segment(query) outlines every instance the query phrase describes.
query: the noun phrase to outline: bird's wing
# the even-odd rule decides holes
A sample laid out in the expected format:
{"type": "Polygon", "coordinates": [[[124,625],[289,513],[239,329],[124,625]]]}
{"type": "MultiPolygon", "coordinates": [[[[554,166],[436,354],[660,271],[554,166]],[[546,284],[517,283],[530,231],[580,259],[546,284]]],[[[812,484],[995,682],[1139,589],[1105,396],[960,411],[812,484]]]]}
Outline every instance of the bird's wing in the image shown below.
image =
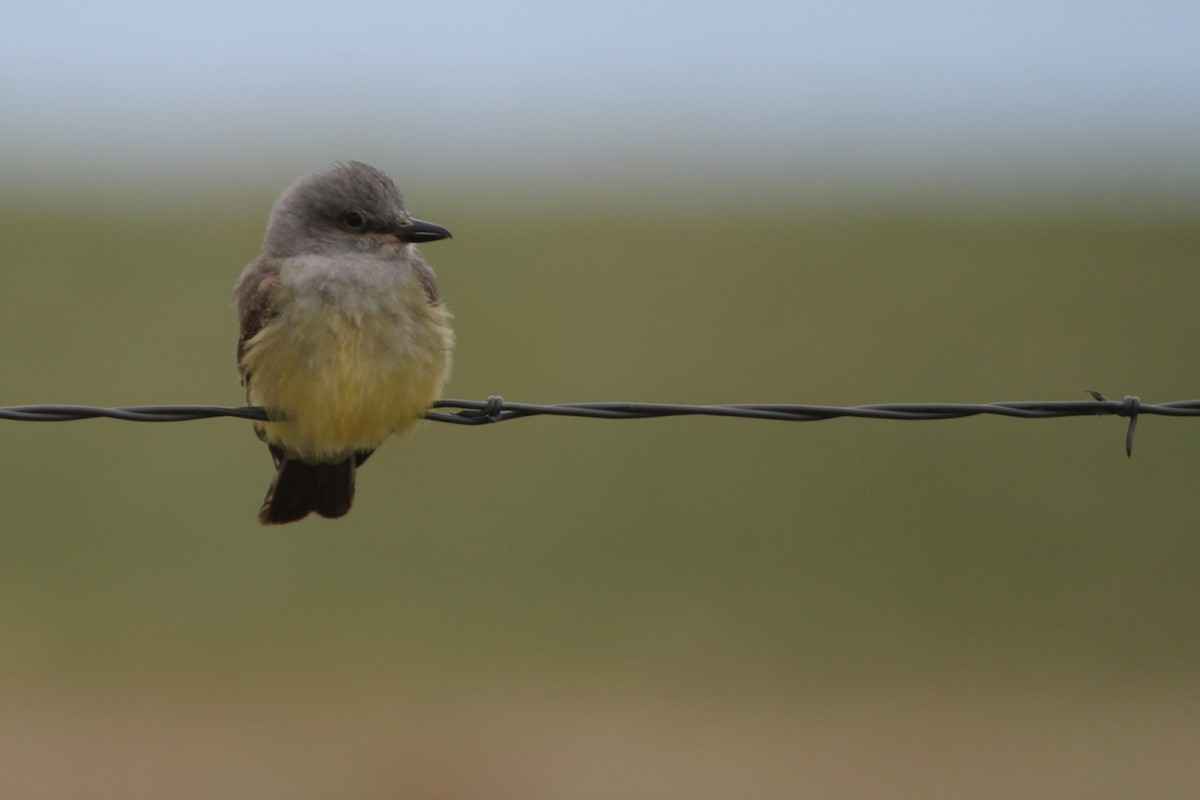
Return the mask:
{"type": "Polygon", "coordinates": [[[440,302],[440,295],[435,274],[429,264],[415,248],[411,261],[412,268],[423,289],[429,304],[436,307],[440,302]]]}
{"type": "Polygon", "coordinates": [[[254,337],[275,314],[275,296],[279,281],[278,270],[273,268],[266,260],[260,257],[243,271],[236,288],[236,298],[239,315],[239,334],[237,346],[237,361],[243,384],[248,387],[250,376],[243,366],[243,359],[248,342],[254,337]]]}

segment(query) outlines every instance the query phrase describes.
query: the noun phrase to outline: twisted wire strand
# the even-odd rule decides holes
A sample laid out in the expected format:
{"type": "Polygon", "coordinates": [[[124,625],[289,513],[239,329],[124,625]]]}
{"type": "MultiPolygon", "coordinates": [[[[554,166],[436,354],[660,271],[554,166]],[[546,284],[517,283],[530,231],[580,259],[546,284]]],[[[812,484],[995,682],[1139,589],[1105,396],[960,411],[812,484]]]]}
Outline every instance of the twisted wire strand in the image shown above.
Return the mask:
{"type": "MultiPolygon", "coordinates": [[[[689,405],[652,403],[590,402],[547,405],[511,402],[494,395],[483,401],[452,399],[438,400],[426,415],[428,420],[463,425],[484,425],[538,415],[607,419],[640,419],[693,415],[731,417],[747,419],[802,422],[849,418],[914,421],[951,419],[982,415],[993,415],[1029,419],[1114,415],[1129,418],[1125,450],[1131,455],[1134,433],[1139,415],[1200,416],[1200,400],[1187,400],[1145,405],[1135,394],[1113,401],[1092,390],[1092,401],[1023,401],[980,404],[944,403],[893,403],[862,405],[848,407],[781,403],[716,405],[689,405]]],[[[47,422],[102,418],[142,422],[170,422],[229,417],[260,421],[271,419],[264,408],[250,406],[230,407],[203,405],[164,405],[106,408],[75,405],[27,405],[0,408],[0,419],[47,422]]]]}

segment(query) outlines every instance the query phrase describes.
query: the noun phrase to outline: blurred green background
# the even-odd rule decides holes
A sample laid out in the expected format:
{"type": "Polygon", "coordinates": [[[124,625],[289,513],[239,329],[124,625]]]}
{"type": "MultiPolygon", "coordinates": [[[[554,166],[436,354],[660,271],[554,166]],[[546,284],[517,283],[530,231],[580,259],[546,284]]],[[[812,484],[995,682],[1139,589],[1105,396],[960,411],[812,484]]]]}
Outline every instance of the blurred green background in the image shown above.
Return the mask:
{"type": "MultiPolygon", "coordinates": [[[[1143,419],[1133,460],[1124,458],[1121,419],[777,423],[706,418],[624,422],[541,418],[476,429],[432,423],[384,448],[360,474],[358,502],[348,518],[263,530],[254,519],[272,469],[248,424],[229,419],[173,424],[0,422],[5,513],[0,530],[0,790],[5,797],[1009,797],[1184,796],[1200,789],[1197,479],[1200,427],[1186,418],[1143,419]]],[[[301,172],[340,158],[366,157],[397,177],[414,213],[452,228],[455,239],[427,246],[460,337],[449,397],[540,402],[598,401],[855,403],[1085,399],[1088,388],[1152,402],[1199,397],[1193,332],[1200,289],[1200,208],[1188,170],[1167,177],[1121,150],[1101,169],[990,170],[959,182],[953,167],[935,181],[831,171],[805,181],[807,150],[775,151],[781,170],[740,173],[715,149],[692,164],[678,153],[602,152],[607,166],[565,175],[529,166],[446,170],[381,143],[391,132],[370,125],[284,146],[285,155],[240,178],[193,168],[122,170],[122,159],[95,157],[95,171],[8,164],[0,198],[2,404],[239,404],[231,282],[257,252],[270,203],[301,172]]]]}

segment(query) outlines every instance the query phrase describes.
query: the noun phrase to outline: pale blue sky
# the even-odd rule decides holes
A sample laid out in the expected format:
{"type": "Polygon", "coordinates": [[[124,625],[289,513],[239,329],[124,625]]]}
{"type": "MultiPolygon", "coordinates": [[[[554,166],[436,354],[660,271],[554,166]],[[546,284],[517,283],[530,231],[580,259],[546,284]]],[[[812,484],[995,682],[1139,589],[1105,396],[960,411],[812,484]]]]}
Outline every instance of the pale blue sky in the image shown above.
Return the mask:
{"type": "Polygon", "coordinates": [[[8,7],[0,21],[0,174],[20,181],[64,167],[95,181],[129,174],[215,180],[252,174],[271,180],[339,158],[364,158],[417,172],[490,180],[539,167],[549,175],[725,172],[803,177],[808,174],[917,176],[926,172],[1108,170],[1178,186],[1200,175],[1200,3],[1010,2],[681,3],[612,1],[602,4],[445,2],[383,3],[364,0],[347,4],[283,3],[31,3],[8,7]]]}

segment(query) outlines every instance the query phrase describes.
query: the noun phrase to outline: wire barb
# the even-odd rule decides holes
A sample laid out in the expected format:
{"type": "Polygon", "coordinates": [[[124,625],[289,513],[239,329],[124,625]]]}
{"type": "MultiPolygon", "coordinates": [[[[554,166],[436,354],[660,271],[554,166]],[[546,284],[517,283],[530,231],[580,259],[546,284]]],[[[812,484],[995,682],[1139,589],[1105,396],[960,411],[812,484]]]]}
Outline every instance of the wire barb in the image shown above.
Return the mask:
{"type": "MultiPolygon", "coordinates": [[[[1121,409],[1115,412],[1120,416],[1127,417],[1129,421],[1126,431],[1125,446],[1127,457],[1132,457],[1134,436],[1137,426],[1138,416],[1142,408],[1139,397],[1135,395],[1128,395],[1122,400],[1121,409]]],[[[1095,390],[1088,390],[1095,400],[1106,403],[1111,402],[1101,393],[1095,390]]]]}
{"type": "Polygon", "coordinates": [[[1123,409],[1119,413],[1123,416],[1128,417],[1129,421],[1127,428],[1125,440],[1125,445],[1127,457],[1132,457],[1133,441],[1139,417],[1140,399],[1135,395],[1128,395],[1124,398],[1123,405],[1123,409]]]}
{"type": "MultiPolygon", "coordinates": [[[[795,404],[686,405],[651,403],[596,402],[544,405],[510,402],[495,394],[483,401],[450,399],[437,400],[425,418],[439,422],[477,426],[533,416],[562,416],[604,419],[636,419],[700,415],[762,420],[802,422],[849,418],[916,421],[950,419],[982,415],[994,415],[1027,419],[1058,418],[1097,415],[1122,416],[1129,420],[1124,441],[1127,455],[1131,456],[1138,418],[1145,414],[1180,417],[1200,417],[1200,399],[1144,405],[1136,395],[1128,395],[1121,401],[1110,400],[1098,391],[1089,390],[1092,401],[1023,401],[982,404],[936,403],[891,403],[842,407],[795,404]]],[[[26,405],[0,408],[0,419],[42,422],[54,422],[104,417],[137,422],[168,422],[229,417],[259,421],[271,419],[263,407],[229,407],[202,405],[168,405],[104,408],[74,405],[26,405]]]]}

